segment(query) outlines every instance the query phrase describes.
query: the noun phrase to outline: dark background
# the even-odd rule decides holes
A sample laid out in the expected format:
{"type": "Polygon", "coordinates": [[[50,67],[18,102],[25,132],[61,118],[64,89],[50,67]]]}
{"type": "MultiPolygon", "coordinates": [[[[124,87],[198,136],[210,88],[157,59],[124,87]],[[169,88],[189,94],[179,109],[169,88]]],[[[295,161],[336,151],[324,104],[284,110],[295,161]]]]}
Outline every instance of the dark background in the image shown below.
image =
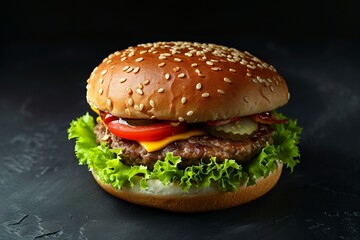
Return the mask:
{"type": "Polygon", "coordinates": [[[0,239],[241,239],[360,239],[360,166],[359,141],[360,103],[360,16],[357,1],[327,1],[215,1],[211,2],[203,1],[99,1],[92,3],[85,1],[14,1],[1,3],[0,69],[0,239]],[[90,110],[85,99],[86,80],[94,67],[109,53],[140,43],[168,40],[182,40],[217,43],[248,51],[273,64],[288,82],[291,98],[289,104],[280,110],[287,115],[298,119],[304,130],[301,143],[301,163],[292,174],[285,170],[277,186],[267,195],[246,205],[222,211],[198,214],[177,214],[135,206],[109,196],[96,185],[86,167],[78,166],[73,149],[75,143],[67,140],[66,130],[71,120],[90,110]]]}

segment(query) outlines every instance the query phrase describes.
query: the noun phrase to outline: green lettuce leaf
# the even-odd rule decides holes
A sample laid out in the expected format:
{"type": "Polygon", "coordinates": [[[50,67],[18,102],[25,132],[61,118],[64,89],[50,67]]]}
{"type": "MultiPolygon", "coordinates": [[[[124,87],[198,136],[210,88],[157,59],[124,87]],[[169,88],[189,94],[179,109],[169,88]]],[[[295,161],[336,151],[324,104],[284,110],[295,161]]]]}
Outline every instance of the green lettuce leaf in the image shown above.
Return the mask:
{"type": "Polygon", "coordinates": [[[138,178],[141,177],[140,186],[142,189],[147,188],[146,181],[149,177],[149,172],[145,166],[129,166],[122,163],[119,156],[121,149],[110,149],[105,143],[97,144],[94,129],[95,123],[94,118],[87,113],[83,116],[71,122],[70,127],[68,130],[68,139],[76,139],[75,152],[80,164],[87,164],[90,171],[94,171],[102,182],[110,184],[114,187],[119,189],[128,186],[133,187],[138,178]]]}
{"type": "MultiPolygon", "coordinates": [[[[73,121],[68,130],[68,135],[69,139],[76,139],[75,148],[76,155],[80,164],[87,164],[90,171],[94,171],[102,182],[107,183],[118,189],[129,187],[133,187],[137,181],[140,181],[140,188],[144,190],[147,186],[147,180],[152,179],[158,179],[165,185],[175,182],[178,182],[183,191],[188,191],[191,187],[202,188],[215,184],[223,191],[235,191],[238,186],[245,183],[249,185],[255,184],[256,179],[267,176],[276,169],[277,163],[280,162],[284,164],[293,171],[294,166],[299,163],[300,152],[297,146],[302,129],[297,125],[297,121],[289,119],[286,123],[274,125],[276,132],[274,135],[274,145],[268,144],[255,159],[248,163],[243,165],[238,164],[235,160],[228,159],[218,164],[215,157],[211,158],[209,162],[202,162],[198,165],[190,166],[185,169],[179,169],[177,165],[181,162],[181,157],[175,156],[171,153],[167,153],[165,159],[157,160],[152,171],[145,166],[130,166],[123,164],[120,157],[121,149],[110,149],[105,143],[97,144],[95,135],[93,129],[95,125],[94,118],[87,114],[73,121]]],[[[274,113],[279,118],[286,118],[283,114],[274,113]]]]}
{"type": "Polygon", "coordinates": [[[274,112],[274,115],[279,119],[288,119],[288,121],[282,124],[274,124],[275,132],[273,137],[274,145],[267,145],[257,157],[247,164],[245,165],[249,176],[248,186],[255,184],[256,179],[268,176],[270,172],[274,171],[276,167],[278,161],[284,164],[288,168],[290,168],[292,173],[294,167],[299,163],[299,159],[300,155],[298,145],[299,141],[302,130],[302,128],[297,125],[297,120],[290,119],[286,117],[282,114],[274,112]]]}

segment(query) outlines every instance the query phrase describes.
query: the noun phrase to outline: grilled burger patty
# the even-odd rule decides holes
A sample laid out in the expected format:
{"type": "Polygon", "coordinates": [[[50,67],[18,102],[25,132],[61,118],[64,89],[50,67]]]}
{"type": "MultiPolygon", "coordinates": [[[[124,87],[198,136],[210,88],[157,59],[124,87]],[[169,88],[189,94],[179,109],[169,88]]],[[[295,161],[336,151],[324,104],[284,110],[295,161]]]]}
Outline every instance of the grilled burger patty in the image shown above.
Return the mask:
{"type": "Polygon", "coordinates": [[[240,163],[244,163],[260,153],[262,149],[266,146],[266,142],[273,143],[272,136],[272,130],[270,126],[259,124],[259,130],[240,141],[236,141],[207,135],[203,136],[195,136],[185,140],[176,141],[171,143],[161,150],[153,152],[148,152],[144,149],[135,141],[123,139],[116,136],[107,130],[107,128],[102,122],[98,122],[94,129],[96,136],[97,143],[106,142],[113,149],[121,148],[122,150],[120,155],[122,162],[128,165],[145,165],[150,169],[152,169],[157,160],[165,158],[166,153],[171,152],[176,156],[181,156],[182,162],[178,165],[181,169],[191,165],[196,165],[201,162],[199,161],[208,162],[211,157],[216,157],[217,161],[221,162],[227,159],[233,159],[240,163]]]}

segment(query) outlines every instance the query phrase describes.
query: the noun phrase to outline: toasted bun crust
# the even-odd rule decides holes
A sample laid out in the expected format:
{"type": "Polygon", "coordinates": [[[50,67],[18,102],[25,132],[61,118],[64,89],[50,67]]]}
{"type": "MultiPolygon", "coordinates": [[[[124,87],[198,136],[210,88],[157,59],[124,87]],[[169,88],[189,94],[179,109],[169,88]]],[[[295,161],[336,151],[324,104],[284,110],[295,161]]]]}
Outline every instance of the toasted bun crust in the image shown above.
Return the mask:
{"type": "Polygon", "coordinates": [[[129,202],[154,208],[177,212],[200,212],[218,210],[238,206],[256,199],[268,192],[275,186],[280,177],[282,170],[282,164],[278,164],[278,168],[267,177],[256,180],[256,185],[248,186],[239,186],[236,192],[223,192],[211,187],[204,189],[192,189],[188,193],[184,192],[176,185],[164,186],[158,181],[150,182],[149,187],[146,191],[141,191],[138,186],[131,189],[118,190],[107,184],[100,181],[93,171],[93,175],[98,184],[106,191],[114,196],[129,202]]]}
{"type": "Polygon", "coordinates": [[[87,100],[90,105],[101,110],[122,118],[150,119],[148,118],[177,121],[200,122],[211,120],[226,119],[237,116],[243,116],[273,110],[287,103],[289,94],[285,80],[277,73],[274,67],[264,62],[247,52],[242,52],[236,49],[218,45],[187,42],[157,42],[153,43],[143,44],[110,54],[99,66],[95,68],[88,79],[87,92],[87,100]]]}

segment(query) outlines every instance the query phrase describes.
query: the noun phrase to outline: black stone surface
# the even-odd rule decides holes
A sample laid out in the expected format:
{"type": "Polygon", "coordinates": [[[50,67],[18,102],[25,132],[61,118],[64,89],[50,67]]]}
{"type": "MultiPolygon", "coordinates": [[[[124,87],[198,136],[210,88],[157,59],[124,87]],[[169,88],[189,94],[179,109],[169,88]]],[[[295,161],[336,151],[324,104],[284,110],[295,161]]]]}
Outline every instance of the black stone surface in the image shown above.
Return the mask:
{"type": "Polygon", "coordinates": [[[178,0],[166,1],[18,1],[2,1],[0,19],[0,240],[35,239],[218,239],[360,239],[360,30],[359,2],[354,0],[302,1],[193,1],[178,0]],[[66,131],[71,120],[90,110],[85,99],[86,80],[94,67],[108,54],[135,44],[160,40],[185,40],[217,43],[248,51],[274,65],[287,81],[291,92],[291,102],[280,110],[290,117],[296,118],[304,129],[300,146],[302,163],[291,173],[285,169],[276,187],[263,197],[245,205],[225,210],[196,214],[178,214],[133,205],[110,196],[97,185],[85,166],[79,166],[75,157],[73,141],[68,141],[66,131]]]}
{"type": "Polygon", "coordinates": [[[280,110],[289,116],[297,118],[304,129],[301,144],[301,163],[292,174],[285,170],[277,186],[265,196],[251,203],[231,209],[199,214],[177,214],[133,205],[110,196],[97,185],[86,168],[78,165],[74,153],[74,141],[68,141],[66,131],[71,120],[89,111],[85,98],[86,79],[93,68],[109,53],[117,49],[117,45],[86,44],[66,42],[43,45],[13,44],[4,49],[1,63],[0,126],[1,130],[0,157],[0,239],[360,239],[360,233],[360,124],[360,70],[359,65],[360,45],[356,42],[327,41],[315,44],[282,44],[270,41],[254,43],[234,41],[227,43],[240,49],[246,49],[273,64],[282,75],[287,79],[291,94],[291,101],[280,110]]]}

